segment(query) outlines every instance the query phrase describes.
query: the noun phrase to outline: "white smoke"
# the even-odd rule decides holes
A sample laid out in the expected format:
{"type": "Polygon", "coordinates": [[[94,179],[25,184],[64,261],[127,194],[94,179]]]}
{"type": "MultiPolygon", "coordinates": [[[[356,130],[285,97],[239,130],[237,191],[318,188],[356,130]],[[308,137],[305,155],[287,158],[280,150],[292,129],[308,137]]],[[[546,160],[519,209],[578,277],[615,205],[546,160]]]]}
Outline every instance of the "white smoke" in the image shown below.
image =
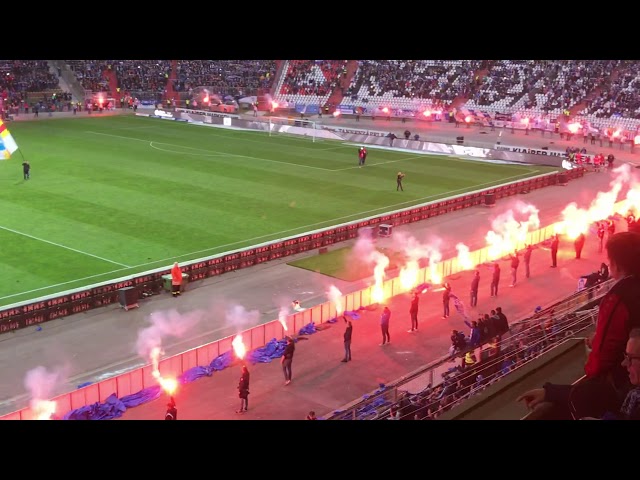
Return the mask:
{"type": "Polygon", "coordinates": [[[183,314],[174,309],[164,312],[155,312],[150,315],[149,320],[151,324],[149,326],[139,330],[136,345],[136,352],[143,358],[147,359],[154,348],[161,348],[163,338],[170,337],[181,338],[188,332],[195,327],[196,324],[205,318],[206,312],[202,310],[197,310],[183,314]]]}

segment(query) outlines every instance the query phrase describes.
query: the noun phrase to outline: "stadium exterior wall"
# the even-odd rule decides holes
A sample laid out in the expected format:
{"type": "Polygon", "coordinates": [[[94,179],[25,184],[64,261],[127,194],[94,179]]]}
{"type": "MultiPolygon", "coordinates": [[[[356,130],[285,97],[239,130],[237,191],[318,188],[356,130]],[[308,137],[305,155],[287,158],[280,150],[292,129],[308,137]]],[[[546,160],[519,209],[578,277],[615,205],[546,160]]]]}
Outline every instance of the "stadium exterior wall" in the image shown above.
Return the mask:
{"type": "MultiPolygon", "coordinates": [[[[574,179],[584,176],[584,168],[577,168],[569,171],[549,173],[523,180],[427,203],[388,213],[272,241],[246,248],[240,249],[182,263],[183,272],[189,274],[189,281],[193,282],[272,260],[331,245],[356,238],[360,228],[386,224],[396,226],[411,223],[482,204],[486,194],[493,194],[496,200],[523,192],[561,184],[560,178],[574,179]]],[[[31,326],[119,302],[119,289],[129,287],[156,292],[162,291],[162,276],[170,273],[170,266],[128,276],[72,290],[6,306],[0,309],[0,334],[31,326]]]]}

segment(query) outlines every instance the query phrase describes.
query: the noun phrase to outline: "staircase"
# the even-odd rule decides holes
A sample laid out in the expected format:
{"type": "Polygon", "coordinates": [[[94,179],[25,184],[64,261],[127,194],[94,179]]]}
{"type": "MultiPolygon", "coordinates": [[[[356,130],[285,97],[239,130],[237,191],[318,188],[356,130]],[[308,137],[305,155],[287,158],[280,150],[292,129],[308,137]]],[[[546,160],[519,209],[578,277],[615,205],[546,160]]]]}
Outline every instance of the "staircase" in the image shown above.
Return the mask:
{"type": "MultiPolygon", "coordinates": [[[[335,106],[340,104],[344,97],[342,90],[348,88],[357,70],[358,66],[358,62],[355,60],[349,60],[347,64],[347,68],[346,77],[341,76],[337,87],[333,91],[327,100],[326,104],[335,106]]],[[[334,110],[332,108],[331,112],[334,110]]]]}
{"type": "Polygon", "coordinates": [[[118,92],[117,87],[118,89],[118,84],[117,75],[114,69],[108,69],[108,68],[103,71],[103,77],[108,81],[110,93],[109,91],[110,96],[115,99],[117,105],[119,105],[120,99],[123,92],[118,92]]]}
{"type": "Polygon", "coordinates": [[[180,103],[180,97],[179,92],[176,92],[173,87],[174,85],[174,81],[177,80],[177,70],[178,60],[171,60],[171,69],[167,83],[165,87],[166,91],[164,98],[165,102],[168,100],[175,100],[177,105],[181,104],[180,103]]]}

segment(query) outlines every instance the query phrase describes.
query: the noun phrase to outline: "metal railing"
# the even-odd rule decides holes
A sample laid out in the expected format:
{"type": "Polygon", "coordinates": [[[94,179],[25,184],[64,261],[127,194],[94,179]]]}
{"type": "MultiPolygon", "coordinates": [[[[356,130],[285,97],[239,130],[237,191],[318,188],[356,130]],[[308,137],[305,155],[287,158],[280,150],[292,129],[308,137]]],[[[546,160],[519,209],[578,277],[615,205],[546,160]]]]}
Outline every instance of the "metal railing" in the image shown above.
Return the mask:
{"type": "Polygon", "coordinates": [[[417,408],[410,408],[411,415],[428,418],[434,418],[488,387],[513,370],[520,368],[534,359],[565,342],[594,323],[597,316],[597,307],[581,311],[584,307],[597,301],[609,291],[615,280],[610,279],[595,286],[579,291],[525,319],[511,325],[510,330],[498,342],[488,343],[475,350],[467,349],[454,356],[445,356],[379,389],[342,409],[338,409],[324,418],[335,420],[362,420],[388,418],[391,410],[406,408],[411,397],[421,405],[417,408]],[[442,403],[448,396],[452,396],[454,392],[423,405],[425,399],[432,397],[434,391],[448,387],[456,373],[466,378],[456,378],[456,382],[466,380],[462,395],[458,392],[456,397],[442,403]],[[457,360],[464,363],[464,356],[478,351],[477,363],[463,369],[449,365],[457,360]],[[413,395],[406,387],[411,383],[426,385],[413,395]],[[441,374],[442,379],[436,385],[437,373],[441,374]],[[515,359],[512,365],[506,366],[509,359],[515,359]],[[482,378],[477,380],[479,374],[482,378]]]}

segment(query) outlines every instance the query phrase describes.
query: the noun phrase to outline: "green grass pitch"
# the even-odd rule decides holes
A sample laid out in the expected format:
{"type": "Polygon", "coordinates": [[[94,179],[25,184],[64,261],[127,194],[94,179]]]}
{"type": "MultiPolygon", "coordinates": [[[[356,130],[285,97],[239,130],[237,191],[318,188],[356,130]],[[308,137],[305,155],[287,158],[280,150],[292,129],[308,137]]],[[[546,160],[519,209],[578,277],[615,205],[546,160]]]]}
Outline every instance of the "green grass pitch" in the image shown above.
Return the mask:
{"type": "Polygon", "coordinates": [[[491,164],[441,156],[432,156],[370,148],[366,167],[358,169],[357,146],[335,141],[313,142],[309,139],[268,135],[263,132],[211,128],[142,117],[114,116],[98,118],[76,118],[14,123],[7,125],[20,148],[10,160],[0,162],[0,306],[22,301],[157,268],[302,233],[550,171],[550,168],[491,164]],[[32,164],[31,180],[22,180],[22,154],[32,164]],[[396,192],[396,174],[399,169],[405,173],[404,192],[396,192]]]}

